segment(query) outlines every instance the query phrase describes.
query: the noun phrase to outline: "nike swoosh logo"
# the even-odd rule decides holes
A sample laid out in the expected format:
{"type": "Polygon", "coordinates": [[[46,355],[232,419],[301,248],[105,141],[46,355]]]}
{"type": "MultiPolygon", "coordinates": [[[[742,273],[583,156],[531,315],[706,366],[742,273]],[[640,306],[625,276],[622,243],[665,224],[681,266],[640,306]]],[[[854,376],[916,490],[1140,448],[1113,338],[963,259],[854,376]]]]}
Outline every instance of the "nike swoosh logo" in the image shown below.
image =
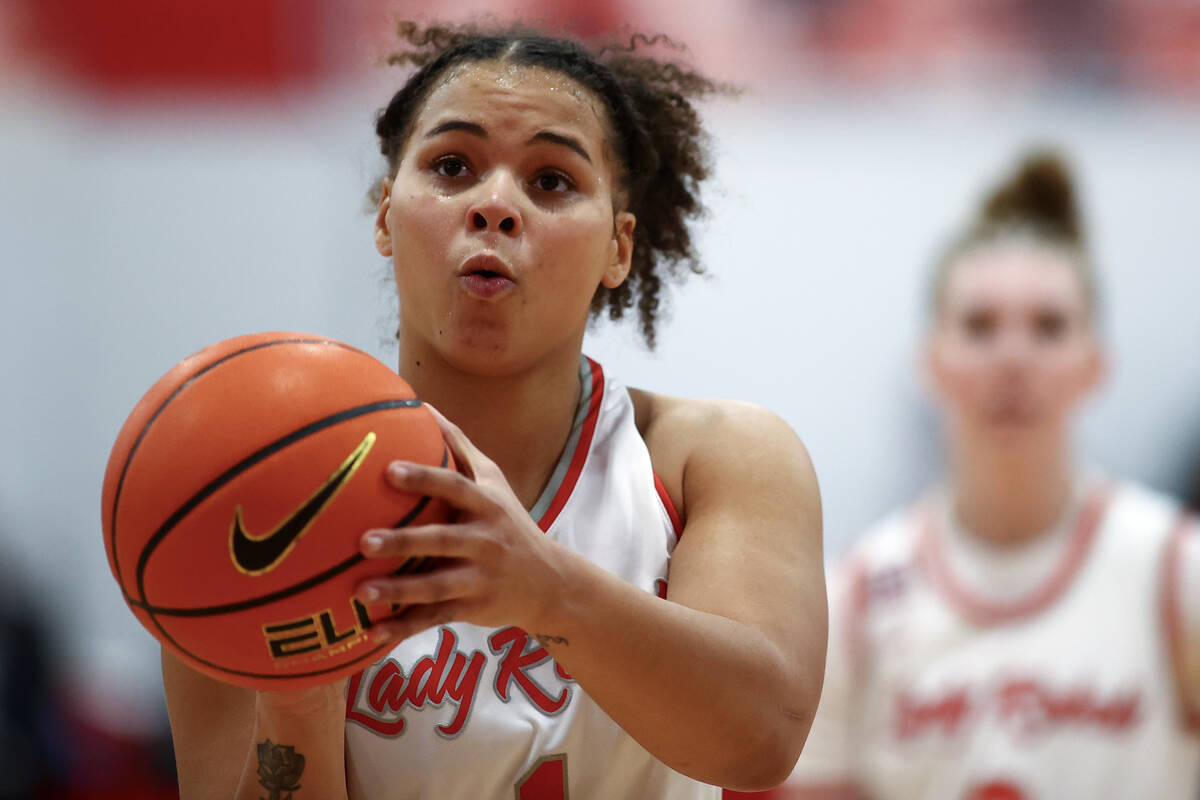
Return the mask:
{"type": "Polygon", "coordinates": [[[244,574],[256,576],[269,572],[285,559],[327,506],[351,478],[364,460],[376,441],[376,434],[370,431],[346,459],[310,497],[270,531],[259,535],[248,533],[243,524],[241,505],[236,508],[230,531],[230,554],[235,567],[244,574]]]}

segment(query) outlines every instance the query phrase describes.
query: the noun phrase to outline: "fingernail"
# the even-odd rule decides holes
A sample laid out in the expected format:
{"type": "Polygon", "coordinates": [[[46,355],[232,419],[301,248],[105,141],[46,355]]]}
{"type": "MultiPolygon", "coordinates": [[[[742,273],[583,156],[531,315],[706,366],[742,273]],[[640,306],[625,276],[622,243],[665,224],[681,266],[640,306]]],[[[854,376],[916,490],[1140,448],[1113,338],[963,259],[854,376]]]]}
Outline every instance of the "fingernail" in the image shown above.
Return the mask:
{"type": "Polygon", "coordinates": [[[379,533],[369,533],[364,536],[363,544],[364,550],[368,553],[378,553],[382,551],[384,544],[384,537],[379,533]]]}
{"type": "Polygon", "coordinates": [[[402,480],[409,476],[411,471],[408,466],[400,462],[394,462],[389,465],[389,473],[394,480],[402,480]]]}
{"type": "Polygon", "coordinates": [[[370,631],[370,637],[373,642],[378,643],[382,643],[386,642],[392,638],[392,632],[388,629],[376,626],[370,631]]]}
{"type": "Polygon", "coordinates": [[[380,596],[380,592],[378,588],[372,585],[370,585],[359,589],[359,598],[367,602],[375,602],[380,596]]]}

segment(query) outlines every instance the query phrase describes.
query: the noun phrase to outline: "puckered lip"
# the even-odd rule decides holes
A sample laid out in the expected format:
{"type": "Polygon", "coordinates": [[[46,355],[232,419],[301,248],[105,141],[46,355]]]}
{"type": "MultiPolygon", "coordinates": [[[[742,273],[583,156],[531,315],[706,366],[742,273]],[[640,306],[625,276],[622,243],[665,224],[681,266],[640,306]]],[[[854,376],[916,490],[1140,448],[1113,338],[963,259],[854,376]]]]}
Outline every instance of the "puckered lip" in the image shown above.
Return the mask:
{"type": "Polygon", "coordinates": [[[501,258],[493,253],[479,253],[470,257],[462,263],[457,273],[458,278],[476,274],[489,274],[504,278],[515,283],[516,279],[510,266],[501,258]]]}

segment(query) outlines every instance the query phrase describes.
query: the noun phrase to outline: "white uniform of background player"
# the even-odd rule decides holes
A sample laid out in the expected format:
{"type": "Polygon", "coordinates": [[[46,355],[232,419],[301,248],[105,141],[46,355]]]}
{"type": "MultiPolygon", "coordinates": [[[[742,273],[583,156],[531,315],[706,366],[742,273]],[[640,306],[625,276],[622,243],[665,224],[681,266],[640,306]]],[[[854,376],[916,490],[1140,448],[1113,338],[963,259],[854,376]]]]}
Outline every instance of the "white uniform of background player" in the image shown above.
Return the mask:
{"type": "Polygon", "coordinates": [[[814,727],[789,785],[826,788],[822,796],[954,800],[1196,800],[1200,780],[1200,535],[1170,500],[1080,469],[1071,458],[1071,427],[1080,405],[1104,375],[1093,267],[1084,242],[1070,174],[1056,153],[1032,154],[984,200],[978,216],[937,264],[924,352],[927,378],[943,414],[948,466],[945,486],[877,526],[854,550],[832,589],[829,649],[824,690],[814,727]]]}
{"type": "Polygon", "coordinates": [[[826,681],[817,719],[791,781],[791,796],[803,797],[799,787],[830,792],[852,788],[870,798],[944,798],[948,800],[1101,800],[1105,798],[1192,799],[1200,796],[1200,705],[1183,690],[1184,654],[1200,648],[1200,530],[1171,502],[1142,488],[1093,476],[1080,480],[1070,512],[1054,531],[1024,547],[1004,552],[967,537],[953,518],[944,491],[937,490],[876,526],[853,550],[831,584],[831,623],[826,681]]]}
{"type": "MultiPolygon", "coordinates": [[[[718,797],[718,789],[691,780],[663,765],[623,731],[548,657],[538,642],[518,628],[487,629],[462,622],[432,628],[407,640],[349,684],[347,715],[347,773],[351,799],[392,800],[419,798],[516,798],[520,800],[559,800],[563,798],[649,798],[679,800],[718,797]]],[[[648,451],[635,425],[633,405],[623,385],[604,377],[600,366],[585,358],[581,366],[582,394],[571,437],[550,482],[531,512],[545,533],[635,585],[665,597],[668,563],[682,525],[653,471],[648,451]]]]}

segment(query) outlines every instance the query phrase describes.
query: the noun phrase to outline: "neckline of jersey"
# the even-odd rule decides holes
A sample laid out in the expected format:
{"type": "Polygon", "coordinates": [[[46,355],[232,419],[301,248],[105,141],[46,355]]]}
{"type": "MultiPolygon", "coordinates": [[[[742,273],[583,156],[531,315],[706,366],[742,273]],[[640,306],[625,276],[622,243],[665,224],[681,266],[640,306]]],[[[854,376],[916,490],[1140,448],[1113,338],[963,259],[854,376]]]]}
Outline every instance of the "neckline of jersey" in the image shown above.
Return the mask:
{"type": "Polygon", "coordinates": [[[1018,621],[1044,611],[1064,593],[1084,564],[1106,512],[1113,490],[1110,483],[1102,481],[1090,488],[1073,521],[1071,539],[1058,564],[1041,584],[1021,597],[1012,600],[998,601],[979,596],[957,577],[949,563],[935,505],[931,498],[918,507],[917,565],[923,570],[933,586],[959,614],[974,624],[985,627],[1018,621]]]}
{"type": "Polygon", "coordinates": [[[600,365],[588,357],[581,355],[579,372],[580,382],[580,395],[571,431],[549,480],[530,511],[531,516],[543,532],[547,532],[565,505],[581,473],[591,445],[604,393],[604,375],[600,365]]]}

